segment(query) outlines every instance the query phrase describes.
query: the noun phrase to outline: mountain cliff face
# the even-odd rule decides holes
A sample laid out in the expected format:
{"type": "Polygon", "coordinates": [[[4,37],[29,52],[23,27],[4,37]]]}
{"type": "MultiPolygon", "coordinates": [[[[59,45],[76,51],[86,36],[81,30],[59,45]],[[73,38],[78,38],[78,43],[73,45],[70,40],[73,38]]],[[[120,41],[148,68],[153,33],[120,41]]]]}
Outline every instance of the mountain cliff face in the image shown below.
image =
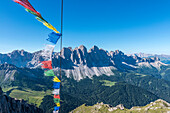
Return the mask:
{"type": "MultiPolygon", "coordinates": [[[[58,71],[59,66],[60,62],[60,58],[62,61],[62,70],[64,74],[68,77],[72,77],[76,80],[80,80],[87,77],[92,78],[94,75],[99,76],[104,74],[110,76],[110,75],[114,75],[114,70],[116,70],[124,72],[128,70],[135,70],[144,67],[153,68],[157,68],[155,69],[160,70],[160,67],[165,64],[161,63],[158,57],[150,58],[141,58],[137,56],[128,56],[126,55],[122,52],[118,50],[109,52],[105,51],[107,50],[100,49],[96,46],[92,47],[88,52],[86,47],[82,45],[80,47],[73,49],[69,47],[67,48],[63,48],[62,50],[62,54],[60,57],[59,53],[54,53],[53,56],[53,66],[55,67],[55,71],[58,71]]],[[[15,65],[19,67],[24,67],[33,68],[38,67],[39,61],[43,61],[47,58],[42,57],[41,54],[42,50],[34,53],[29,53],[22,50],[20,51],[16,50],[11,53],[7,54],[0,54],[0,62],[3,63],[7,62],[6,63],[15,65]]]]}
{"type": "Polygon", "coordinates": [[[0,113],[42,113],[44,112],[40,109],[32,105],[27,104],[25,101],[21,100],[17,100],[13,98],[7,97],[9,96],[4,95],[2,90],[0,87],[0,113]]]}

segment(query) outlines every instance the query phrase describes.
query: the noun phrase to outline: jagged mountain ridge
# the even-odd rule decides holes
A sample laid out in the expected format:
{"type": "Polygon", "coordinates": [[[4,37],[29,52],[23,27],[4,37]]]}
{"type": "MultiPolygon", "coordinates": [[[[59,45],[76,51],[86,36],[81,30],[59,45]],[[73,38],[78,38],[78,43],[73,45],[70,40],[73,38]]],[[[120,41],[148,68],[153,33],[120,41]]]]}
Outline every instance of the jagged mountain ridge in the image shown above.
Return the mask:
{"type": "Polygon", "coordinates": [[[6,63],[16,65],[18,67],[25,67],[27,63],[28,62],[33,58],[34,54],[33,52],[33,54],[25,51],[23,50],[18,51],[20,50],[14,50],[13,52],[6,54],[0,54],[0,64],[6,63]]]}
{"type": "Polygon", "coordinates": [[[127,56],[137,56],[143,58],[154,57],[158,57],[159,58],[161,62],[168,64],[170,64],[170,55],[160,54],[162,55],[154,54],[150,54],[140,53],[142,52],[138,53],[130,54],[127,56]]]}
{"type": "MultiPolygon", "coordinates": [[[[134,70],[141,67],[146,66],[151,68],[155,68],[159,69],[161,65],[166,65],[159,61],[159,58],[141,58],[137,56],[128,56],[126,55],[122,52],[118,50],[109,52],[103,49],[100,49],[96,46],[92,47],[88,52],[85,46],[81,45],[80,47],[73,49],[69,47],[67,48],[63,48],[61,58],[59,54],[60,53],[54,53],[53,56],[53,67],[54,65],[56,71],[58,70],[60,62],[60,57],[62,60],[62,69],[64,74],[68,77],[72,77],[77,80],[79,80],[87,77],[91,78],[95,75],[99,76],[104,74],[110,76],[110,75],[114,75],[113,70],[125,71],[130,70],[134,70]]],[[[2,63],[6,63],[15,65],[19,67],[26,67],[30,68],[35,67],[39,64],[39,61],[43,61],[47,58],[42,57],[41,52],[43,51],[40,51],[32,53],[27,52],[23,50],[20,51],[16,50],[11,53],[5,54],[0,54],[0,62],[2,63]]]]}
{"type": "Polygon", "coordinates": [[[128,54],[134,56],[136,55],[142,58],[151,57],[157,57],[161,58],[162,57],[166,58],[170,58],[170,55],[160,54],[162,55],[156,54],[147,54],[143,53],[139,52],[141,53],[128,54]]]}

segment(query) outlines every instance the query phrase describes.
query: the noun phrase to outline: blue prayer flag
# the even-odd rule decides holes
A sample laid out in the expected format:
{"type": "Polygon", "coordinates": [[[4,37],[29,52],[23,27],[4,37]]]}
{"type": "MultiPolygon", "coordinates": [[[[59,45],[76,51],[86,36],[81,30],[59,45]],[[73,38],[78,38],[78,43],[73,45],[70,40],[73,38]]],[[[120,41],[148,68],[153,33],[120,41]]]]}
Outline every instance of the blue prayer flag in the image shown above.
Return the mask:
{"type": "Polygon", "coordinates": [[[55,111],[59,110],[60,107],[55,106],[54,108],[54,112],[55,111]]]}
{"type": "Polygon", "coordinates": [[[56,44],[61,35],[62,34],[58,33],[53,32],[48,35],[49,38],[47,38],[47,41],[51,42],[55,44],[56,44]]]}
{"type": "Polygon", "coordinates": [[[54,82],[53,85],[54,90],[55,89],[59,89],[60,87],[60,82],[54,82]]]}

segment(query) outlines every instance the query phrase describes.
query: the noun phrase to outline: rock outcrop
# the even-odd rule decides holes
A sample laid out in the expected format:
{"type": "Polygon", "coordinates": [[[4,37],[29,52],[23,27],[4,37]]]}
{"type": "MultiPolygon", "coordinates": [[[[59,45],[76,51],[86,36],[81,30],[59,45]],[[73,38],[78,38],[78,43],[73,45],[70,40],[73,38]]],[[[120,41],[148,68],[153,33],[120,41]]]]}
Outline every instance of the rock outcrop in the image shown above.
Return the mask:
{"type": "Polygon", "coordinates": [[[96,105],[90,106],[83,105],[70,112],[71,113],[121,113],[119,112],[124,113],[133,113],[131,112],[140,113],[170,113],[170,104],[167,102],[163,100],[159,99],[154,102],[151,102],[151,103],[145,106],[139,106],[130,108],[132,109],[127,109],[121,104],[120,104],[115,107],[114,107],[110,105],[102,103],[104,102],[98,103],[96,105]]]}
{"type": "Polygon", "coordinates": [[[0,113],[43,113],[43,112],[42,110],[38,108],[33,105],[31,105],[27,104],[24,100],[19,100],[15,99],[3,94],[3,92],[1,88],[0,89],[0,113]]]}

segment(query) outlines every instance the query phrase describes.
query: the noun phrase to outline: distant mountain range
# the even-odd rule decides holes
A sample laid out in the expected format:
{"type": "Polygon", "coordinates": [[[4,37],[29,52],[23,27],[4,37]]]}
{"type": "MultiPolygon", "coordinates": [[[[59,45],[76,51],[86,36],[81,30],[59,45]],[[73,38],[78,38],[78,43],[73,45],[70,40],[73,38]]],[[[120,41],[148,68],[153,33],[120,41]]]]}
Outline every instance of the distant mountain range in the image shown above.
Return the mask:
{"type": "MultiPolygon", "coordinates": [[[[83,46],[73,49],[69,47],[67,48],[63,48],[62,51],[62,55],[60,58],[59,53],[54,53],[53,56],[53,66],[55,67],[55,71],[58,71],[60,60],[61,57],[62,61],[62,70],[66,77],[72,77],[76,80],[80,80],[87,77],[91,78],[95,75],[99,76],[104,74],[109,76],[114,74],[112,70],[124,71],[131,70],[136,70],[141,68],[142,67],[146,67],[154,69],[161,70],[161,66],[167,66],[166,64],[162,63],[158,57],[156,57],[142,58],[135,55],[136,56],[128,56],[126,55],[122,52],[118,50],[109,52],[103,49],[100,49],[96,46],[92,47],[88,52],[86,48],[86,47],[82,45],[83,46]]],[[[20,50],[16,50],[11,53],[5,54],[0,54],[0,63],[3,64],[3,63],[12,64],[18,67],[21,67],[34,68],[38,66],[39,62],[45,60],[45,58],[41,56],[41,51],[30,53],[23,50],[19,51],[20,50]]],[[[164,74],[163,78],[169,79],[170,78],[165,75],[164,74]]]]}
{"type": "Polygon", "coordinates": [[[168,55],[160,54],[162,55],[152,54],[139,53],[135,53],[133,54],[129,54],[130,57],[130,55],[133,56],[137,56],[143,58],[155,57],[159,58],[161,62],[168,64],[170,64],[170,55],[168,55]]]}

